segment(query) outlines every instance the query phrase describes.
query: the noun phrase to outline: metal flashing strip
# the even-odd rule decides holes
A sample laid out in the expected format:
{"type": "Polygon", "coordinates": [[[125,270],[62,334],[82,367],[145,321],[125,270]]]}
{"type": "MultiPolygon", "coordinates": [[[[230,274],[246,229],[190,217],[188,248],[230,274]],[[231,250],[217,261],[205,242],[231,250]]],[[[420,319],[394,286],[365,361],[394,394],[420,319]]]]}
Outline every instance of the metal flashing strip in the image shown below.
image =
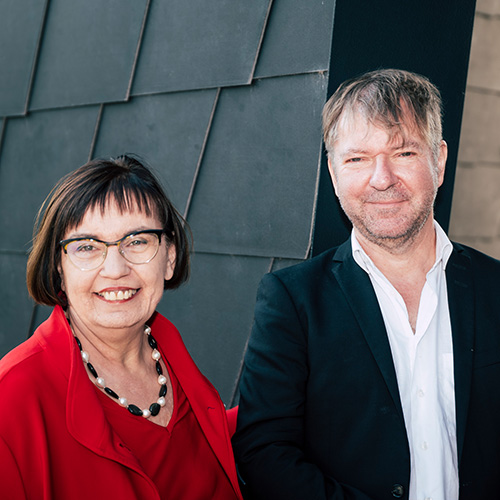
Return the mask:
{"type": "Polygon", "coordinates": [[[151,0],[147,0],[147,4],[146,5],[141,27],[139,37],[133,62],[130,76],[125,96],[125,101],[129,101],[131,93],[132,86],[136,71],[138,61],[141,49],[144,36],[145,30],[150,10],[151,0]]]}
{"type": "MultiPolygon", "coordinates": [[[[0,158],[1,160],[1,156],[3,143],[5,132],[6,127],[7,119],[8,118],[4,117],[1,122],[0,127],[0,158]]],[[[1,166],[1,161],[0,164],[1,166]]]]}
{"type": "Polygon", "coordinates": [[[221,88],[218,88],[217,91],[210,116],[205,135],[200,152],[190,191],[188,195],[184,212],[183,216],[184,220],[187,220],[197,181],[201,167],[201,165],[212,126],[213,121],[215,114],[221,91],[221,88]]]}
{"type": "Polygon", "coordinates": [[[42,42],[45,31],[47,18],[48,14],[50,0],[45,0],[45,4],[37,40],[35,54],[32,65],[28,86],[25,103],[23,114],[25,117],[28,113],[29,105],[32,93],[35,78],[36,70],[37,70],[40,52],[42,42]]]}
{"type": "Polygon", "coordinates": [[[99,108],[94,131],[89,151],[88,161],[90,161],[93,157],[97,140],[99,130],[102,120],[103,111],[104,107],[104,104],[101,104],[99,108]]]}
{"type": "Polygon", "coordinates": [[[247,83],[249,84],[253,81],[256,68],[265,35],[267,29],[271,11],[273,4],[273,0],[270,0],[267,11],[265,17],[262,29],[257,48],[254,60],[250,74],[249,79],[247,83]]]}

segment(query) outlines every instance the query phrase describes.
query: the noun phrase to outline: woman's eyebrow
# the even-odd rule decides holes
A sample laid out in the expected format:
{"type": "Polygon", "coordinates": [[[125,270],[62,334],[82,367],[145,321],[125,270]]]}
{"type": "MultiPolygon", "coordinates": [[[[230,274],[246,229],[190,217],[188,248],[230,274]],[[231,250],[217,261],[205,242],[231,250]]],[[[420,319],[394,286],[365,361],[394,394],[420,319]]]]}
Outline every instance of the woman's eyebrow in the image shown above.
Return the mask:
{"type": "MultiPolygon", "coordinates": [[[[70,234],[67,239],[85,238],[104,241],[111,241],[111,240],[107,240],[103,238],[99,237],[92,233],[81,233],[75,232],[77,233],[70,233],[70,234]]],[[[143,231],[151,229],[145,226],[141,226],[135,229],[129,230],[122,235],[120,239],[130,234],[143,231]]]]}

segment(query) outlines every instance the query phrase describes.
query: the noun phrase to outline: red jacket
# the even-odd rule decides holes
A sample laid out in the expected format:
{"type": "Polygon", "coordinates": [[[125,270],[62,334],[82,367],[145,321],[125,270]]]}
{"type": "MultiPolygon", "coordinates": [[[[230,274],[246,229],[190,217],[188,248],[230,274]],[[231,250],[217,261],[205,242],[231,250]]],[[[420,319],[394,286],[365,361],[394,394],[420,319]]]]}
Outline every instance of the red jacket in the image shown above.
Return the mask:
{"type": "MultiPolygon", "coordinates": [[[[66,500],[113,498],[124,500],[160,499],[157,489],[130,451],[124,446],[107,421],[92,383],[89,379],[62,309],[57,306],[48,320],[37,329],[33,336],[4,357],[0,362],[0,400],[3,408],[0,417],[0,499],[66,500]]],[[[187,397],[200,426],[221,466],[221,472],[231,483],[237,500],[242,498],[239,490],[224,407],[216,390],[199,371],[187,351],[176,328],[165,318],[156,313],[152,326],[155,337],[187,397]]]]}

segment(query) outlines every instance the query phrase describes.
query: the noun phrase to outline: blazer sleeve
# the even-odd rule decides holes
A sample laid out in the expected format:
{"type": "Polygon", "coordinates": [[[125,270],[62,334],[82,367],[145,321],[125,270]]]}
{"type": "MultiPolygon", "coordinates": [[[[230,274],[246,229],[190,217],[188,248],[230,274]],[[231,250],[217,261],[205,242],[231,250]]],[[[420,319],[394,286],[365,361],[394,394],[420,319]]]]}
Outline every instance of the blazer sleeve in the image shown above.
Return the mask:
{"type": "MultiPolygon", "coordinates": [[[[23,500],[27,499],[19,468],[11,451],[1,436],[0,437],[0,498],[23,500]]],[[[36,454],[36,449],[31,451],[36,454]]]]}
{"type": "Polygon", "coordinates": [[[281,280],[273,274],[268,274],[262,279],[257,295],[254,323],[246,355],[240,386],[240,396],[237,431],[233,439],[233,444],[239,472],[246,498],[301,500],[308,498],[318,500],[369,500],[368,496],[350,485],[341,484],[331,477],[326,477],[316,465],[307,459],[305,437],[305,412],[308,372],[307,318],[302,306],[297,306],[281,280]]]}

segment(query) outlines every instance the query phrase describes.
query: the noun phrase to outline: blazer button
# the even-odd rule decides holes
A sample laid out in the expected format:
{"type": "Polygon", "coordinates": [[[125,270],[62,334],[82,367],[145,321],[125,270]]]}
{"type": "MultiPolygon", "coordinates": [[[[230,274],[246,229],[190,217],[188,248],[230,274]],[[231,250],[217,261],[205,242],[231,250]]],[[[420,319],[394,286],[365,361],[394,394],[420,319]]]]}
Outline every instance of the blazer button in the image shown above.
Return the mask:
{"type": "Polygon", "coordinates": [[[393,484],[391,492],[393,497],[398,498],[402,498],[404,494],[404,488],[402,485],[398,484],[393,484]]]}

